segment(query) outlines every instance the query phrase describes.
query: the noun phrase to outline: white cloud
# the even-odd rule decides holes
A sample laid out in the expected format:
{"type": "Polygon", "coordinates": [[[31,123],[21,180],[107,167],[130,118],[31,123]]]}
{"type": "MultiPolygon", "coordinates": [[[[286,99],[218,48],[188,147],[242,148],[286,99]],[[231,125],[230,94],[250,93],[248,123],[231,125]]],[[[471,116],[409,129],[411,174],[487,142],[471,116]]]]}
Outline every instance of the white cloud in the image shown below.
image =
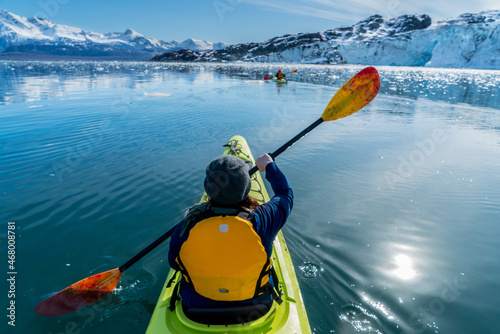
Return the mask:
{"type": "Polygon", "coordinates": [[[421,0],[417,2],[408,0],[351,0],[347,1],[331,0],[242,0],[240,1],[267,9],[284,13],[297,14],[307,16],[333,20],[348,24],[354,23],[373,14],[379,14],[386,17],[393,17],[405,14],[426,14],[430,15],[434,22],[442,19],[454,17],[464,13],[476,13],[484,10],[495,9],[500,9],[500,3],[496,0],[478,0],[474,1],[466,0],[445,1],[427,0],[421,0]]]}
{"type": "Polygon", "coordinates": [[[301,15],[321,18],[342,21],[351,21],[351,16],[339,11],[338,8],[332,8],[326,4],[318,3],[316,2],[332,2],[330,1],[319,1],[315,0],[311,1],[294,0],[296,1],[276,0],[272,1],[266,0],[241,0],[244,2],[258,6],[271,10],[283,13],[297,14],[301,15]]]}

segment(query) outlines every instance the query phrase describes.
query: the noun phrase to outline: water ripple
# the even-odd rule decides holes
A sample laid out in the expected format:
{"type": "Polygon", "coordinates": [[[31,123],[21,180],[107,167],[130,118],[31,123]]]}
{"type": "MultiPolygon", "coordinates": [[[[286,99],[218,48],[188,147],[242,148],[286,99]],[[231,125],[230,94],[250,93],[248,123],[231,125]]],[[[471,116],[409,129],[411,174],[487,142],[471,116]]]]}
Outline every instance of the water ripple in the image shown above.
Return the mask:
{"type": "MultiPolygon", "coordinates": [[[[500,136],[497,89],[500,75],[497,71],[447,70],[380,67],[383,90],[371,104],[354,115],[320,126],[276,160],[293,186],[295,197],[294,208],[284,230],[312,326],[320,333],[334,332],[412,333],[424,326],[443,333],[496,331],[495,304],[499,297],[497,236],[500,205],[498,172],[500,136]],[[443,300],[442,293],[449,297],[450,283],[456,298],[443,300]],[[420,315],[420,310],[431,310],[442,313],[420,315]]],[[[299,71],[286,88],[245,82],[265,76],[276,64],[168,64],[104,62],[1,62],[0,119],[0,220],[17,222],[20,272],[48,278],[19,280],[20,290],[31,292],[18,298],[20,303],[34,306],[42,297],[96,272],[118,267],[176,224],[186,209],[198,201],[203,190],[204,169],[211,160],[222,152],[222,144],[236,133],[246,136],[255,155],[273,150],[318,118],[337,88],[361,67],[298,65],[299,71]],[[147,98],[147,94],[160,95],[172,92],[169,98],[147,98]]],[[[144,332],[168,270],[167,241],[125,273],[121,284],[107,305],[99,304],[89,324],[90,315],[67,315],[83,332],[102,333],[116,332],[131,333],[144,332]]],[[[60,322],[27,313],[22,330],[65,331],[60,322]]]]}

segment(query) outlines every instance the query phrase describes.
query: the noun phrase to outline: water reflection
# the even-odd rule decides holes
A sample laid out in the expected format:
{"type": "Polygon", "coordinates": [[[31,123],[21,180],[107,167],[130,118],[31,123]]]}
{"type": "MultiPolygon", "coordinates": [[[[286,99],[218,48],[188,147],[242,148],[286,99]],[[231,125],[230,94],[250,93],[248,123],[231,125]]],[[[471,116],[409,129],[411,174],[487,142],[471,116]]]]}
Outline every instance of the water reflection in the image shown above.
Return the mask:
{"type": "MultiPolygon", "coordinates": [[[[263,78],[275,72],[276,64],[264,63],[255,64],[249,63],[163,63],[141,62],[93,62],[61,61],[57,62],[45,61],[1,61],[0,66],[0,75],[2,79],[0,90],[0,104],[6,104],[38,100],[46,98],[59,98],[64,92],[101,87],[124,87],[140,85],[145,82],[171,80],[176,74],[188,72],[197,74],[191,77],[195,83],[209,85],[214,83],[214,73],[222,73],[249,81],[256,80],[263,82],[263,78]]],[[[470,70],[377,66],[381,79],[380,93],[401,96],[415,100],[421,98],[443,101],[450,103],[465,103],[477,106],[496,108],[500,105],[500,71],[470,70]]],[[[290,74],[288,83],[293,85],[294,81],[339,87],[363,67],[354,65],[342,66],[290,64],[282,67],[289,72],[293,69],[298,69],[297,73],[290,74]]]]}
{"type": "Polygon", "coordinates": [[[386,318],[390,320],[394,319],[394,317],[390,312],[386,306],[382,303],[378,301],[373,300],[365,294],[363,294],[363,298],[365,302],[374,308],[378,310],[379,314],[383,314],[386,318]]]}
{"type": "MultiPolygon", "coordinates": [[[[194,75],[186,76],[181,73],[169,71],[164,68],[151,63],[129,62],[79,62],[73,61],[51,62],[35,61],[31,62],[23,61],[2,61],[0,65],[0,104],[27,103],[57,99],[78,99],[79,95],[94,91],[100,94],[105,90],[121,88],[134,89],[155,89],[151,84],[161,84],[165,82],[189,82],[198,85],[210,86],[218,74],[211,71],[199,71],[194,75]]],[[[152,92],[146,91],[143,95],[147,97],[158,97],[169,92],[152,92]]]]}
{"type": "Polygon", "coordinates": [[[400,254],[395,257],[397,268],[394,272],[394,273],[397,277],[401,279],[406,280],[412,279],[416,275],[416,271],[412,268],[412,262],[410,258],[406,255],[400,254]]]}
{"type": "MultiPolygon", "coordinates": [[[[379,320],[376,315],[370,312],[365,308],[360,305],[353,304],[351,305],[347,305],[341,308],[339,318],[341,321],[351,326],[355,332],[370,333],[381,334],[385,332],[381,330],[382,326],[379,320]]],[[[343,333],[350,333],[351,331],[349,327],[342,326],[341,323],[338,329],[337,327],[337,331],[343,333]]]]}

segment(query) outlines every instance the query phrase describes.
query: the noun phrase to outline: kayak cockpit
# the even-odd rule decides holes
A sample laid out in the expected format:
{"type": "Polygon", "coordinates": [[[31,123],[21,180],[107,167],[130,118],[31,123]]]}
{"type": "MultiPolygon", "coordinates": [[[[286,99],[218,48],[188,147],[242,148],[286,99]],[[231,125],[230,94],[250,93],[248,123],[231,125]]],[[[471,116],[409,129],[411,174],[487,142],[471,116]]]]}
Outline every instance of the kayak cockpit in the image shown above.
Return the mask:
{"type": "Polygon", "coordinates": [[[247,305],[228,307],[193,308],[186,309],[188,308],[183,307],[183,311],[187,318],[196,322],[209,325],[223,325],[242,324],[254,321],[266,315],[270,310],[272,306],[272,301],[269,303],[259,303],[251,305],[247,305]]]}

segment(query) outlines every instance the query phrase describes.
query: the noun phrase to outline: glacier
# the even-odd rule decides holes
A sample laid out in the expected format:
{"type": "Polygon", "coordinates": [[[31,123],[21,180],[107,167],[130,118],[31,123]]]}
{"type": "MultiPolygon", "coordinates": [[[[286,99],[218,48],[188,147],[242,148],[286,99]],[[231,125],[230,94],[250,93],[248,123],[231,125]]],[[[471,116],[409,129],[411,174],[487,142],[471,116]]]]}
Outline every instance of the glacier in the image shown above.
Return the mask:
{"type": "Polygon", "coordinates": [[[476,14],[463,14],[456,19],[441,21],[426,28],[410,32],[402,33],[391,36],[378,36],[372,39],[353,43],[346,43],[342,41],[338,43],[333,42],[332,45],[337,47],[345,62],[353,64],[363,64],[409,66],[421,66],[455,68],[500,69],[500,10],[483,12],[476,14]]]}
{"type": "Polygon", "coordinates": [[[385,18],[379,15],[373,15],[351,26],[345,26],[314,33],[290,34],[273,38],[261,43],[247,43],[232,45],[219,50],[197,51],[184,51],[168,52],[151,59],[155,61],[211,61],[220,62],[233,61],[285,63],[376,65],[441,67],[452,68],[500,69],[500,10],[491,10],[473,14],[463,14],[458,17],[433,23],[429,15],[404,15],[394,18],[385,18]]]}

